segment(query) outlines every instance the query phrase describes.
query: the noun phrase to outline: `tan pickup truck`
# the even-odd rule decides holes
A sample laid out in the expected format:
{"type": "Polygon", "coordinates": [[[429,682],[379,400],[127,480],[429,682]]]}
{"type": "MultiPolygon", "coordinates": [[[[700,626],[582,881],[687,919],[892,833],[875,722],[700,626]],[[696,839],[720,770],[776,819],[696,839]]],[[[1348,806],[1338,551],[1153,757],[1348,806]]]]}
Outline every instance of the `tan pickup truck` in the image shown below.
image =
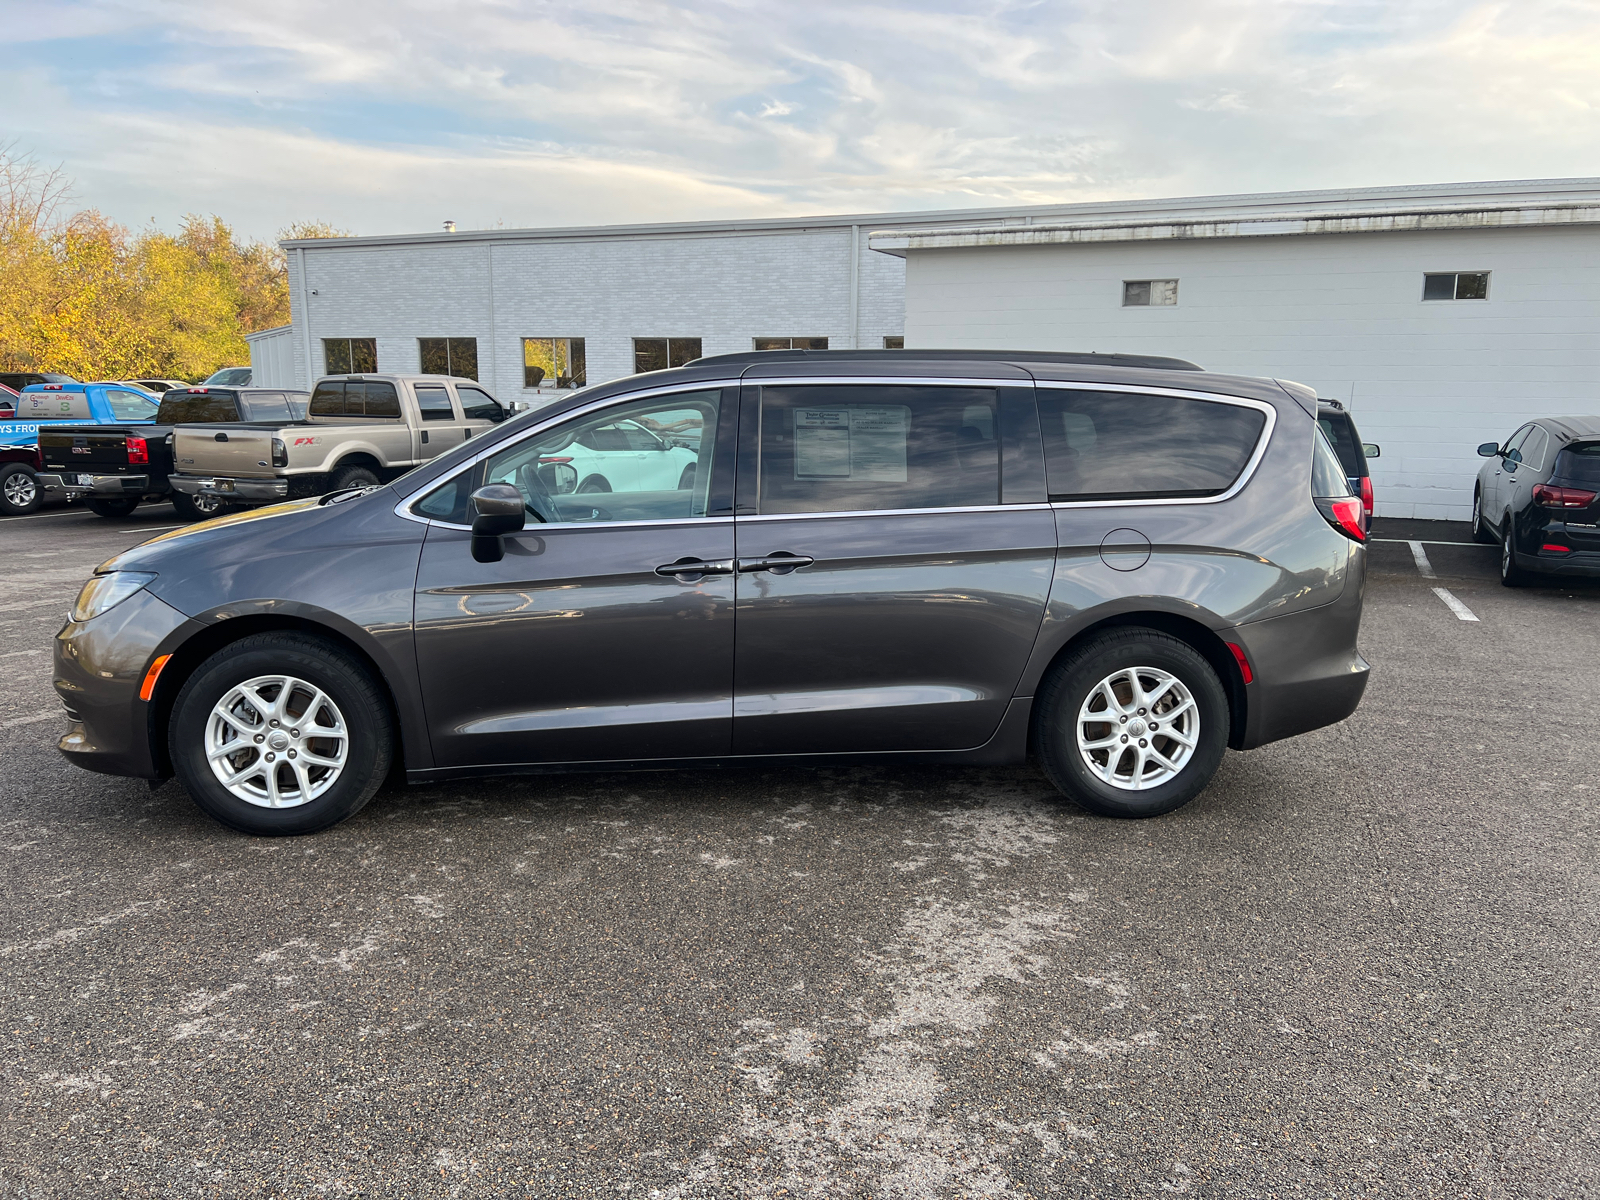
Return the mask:
{"type": "Polygon", "coordinates": [[[475,381],[436,375],[372,375],[324,376],[314,387],[305,418],[276,428],[228,424],[178,427],[174,433],[172,489],[190,496],[214,496],[237,505],[250,506],[318,495],[339,489],[382,484],[507,418],[511,414],[475,381]]]}

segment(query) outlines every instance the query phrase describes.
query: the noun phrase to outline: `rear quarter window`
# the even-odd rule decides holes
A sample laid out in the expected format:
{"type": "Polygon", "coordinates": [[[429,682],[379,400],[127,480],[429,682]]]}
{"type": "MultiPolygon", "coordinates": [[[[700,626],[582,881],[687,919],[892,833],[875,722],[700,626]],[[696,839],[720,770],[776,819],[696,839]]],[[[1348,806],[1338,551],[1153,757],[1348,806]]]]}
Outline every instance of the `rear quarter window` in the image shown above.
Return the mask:
{"type": "Polygon", "coordinates": [[[1040,388],[1039,405],[1050,499],[1063,501],[1204,497],[1224,493],[1236,482],[1255,451],[1268,418],[1260,409],[1235,404],[1147,394],[1040,388]]]}
{"type": "Polygon", "coordinates": [[[1348,415],[1341,413],[1325,413],[1318,416],[1318,422],[1333,448],[1347,476],[1362,477],[1369,473],[1364,455],[1357,437],[1353,421],[1348,415]]]}
{"type": "Polygon", "coordinates": [[[1319,422],[1313,434],[1313,453],[1311,479],[1311,489],[1313,497],[1322,499],[1346,497],[1352,495],[1347,475],[1334,450],[1319,422]]]}
{"type": "Polygon", "coordinates": [[[1577,482],[1600,483],[1600,441],[1570,445],[1561,450],[1556,460],[1553,476],[1577,482]]]}

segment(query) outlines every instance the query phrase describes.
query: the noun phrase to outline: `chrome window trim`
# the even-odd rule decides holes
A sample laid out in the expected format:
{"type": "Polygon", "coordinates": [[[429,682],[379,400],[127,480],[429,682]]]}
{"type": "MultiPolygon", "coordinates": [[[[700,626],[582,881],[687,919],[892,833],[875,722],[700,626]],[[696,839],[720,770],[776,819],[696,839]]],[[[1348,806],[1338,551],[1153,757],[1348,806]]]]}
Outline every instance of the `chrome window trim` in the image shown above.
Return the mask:
{"type": "MultiPolygon", "coordinates": [[[[1036,381],[1037,388],[1145,394],[1229,404],[1263,412],[1265,423],[1252,453],[1236,480],[1224,491],[1213,496],[1051,501],[1050,508],[1063,510],[1088,508],[1217,504],[1233,498],[1249,483],[1264,457],[1277,423],[1277,410],[1271,403],[1255,399],[1201,391],[1145,385],[1124,385],[1070,381],[1036,381]]],[[[1048,487],[1048,464],[1046,478],[1048,487]]]]}

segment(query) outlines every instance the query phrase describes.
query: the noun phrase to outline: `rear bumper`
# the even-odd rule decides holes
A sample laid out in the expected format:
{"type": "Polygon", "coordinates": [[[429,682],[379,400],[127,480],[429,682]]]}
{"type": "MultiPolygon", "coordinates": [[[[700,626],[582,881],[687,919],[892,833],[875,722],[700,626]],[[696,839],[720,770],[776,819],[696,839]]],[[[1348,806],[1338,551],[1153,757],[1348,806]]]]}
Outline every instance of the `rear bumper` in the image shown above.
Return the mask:
{"type": "Polygon", "coordinates": [[[245,479],[215,476],[172,475],[169,482],[174,490],[189,496],[204,494],[228,500],[267,503],[285,499],[289,494],[288,481],[283,479],[245,479]]]}
{"type": "MultiPolygon", "coordinates": [[[[68,472],[42,473],[37,476],[40,485],[47,493],[70,496],[117,497],[148,494],[152,489],[151,477],[147,475],[114,475],[68,472]]],[[[164,490],[158,485],[155,490],[164,490]]]]}
{"type": "Polygon", "coordinates": [[[57,748],[75,765],[100,773],[156,779],[160,774],[152,743],[151,704],[139,699],[140,687],[152,662],[160,654],[174,649],[190,632],[191,619],[144,590],[88,622],[68,622],[57,635],[54,646],[54,688],[66,711],[68,729],[57,748]]]}
{"type": "Polygon", "coordinates": [[[1541,551],[1535,554],[1517,554],[1517,560],[1519,565],[1532,572],[1557,576],[1600,577],[1600,552],[1588,551],[1576,551],[1564,554],[1541,551]]]}
{"type": "Polygon", "coordinates": [[[1239,749],[1249,749],[1336,723],[1352,714],[1362,698],[1371,667],[1356,649],[1364,592],[1365,548],[1353,548],[1346,586],[1338,601],[1313,609],[1235,627],[1224,635],[1244,648],[1256,679],[1247,688],[1247,724],[1239,749]]]}

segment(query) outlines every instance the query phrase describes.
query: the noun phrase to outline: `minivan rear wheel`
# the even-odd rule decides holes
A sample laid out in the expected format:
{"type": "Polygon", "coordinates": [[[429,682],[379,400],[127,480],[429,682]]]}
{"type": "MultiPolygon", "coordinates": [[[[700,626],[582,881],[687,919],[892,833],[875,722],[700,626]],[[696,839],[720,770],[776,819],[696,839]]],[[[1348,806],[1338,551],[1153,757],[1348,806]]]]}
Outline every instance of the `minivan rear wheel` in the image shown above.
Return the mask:
{"type": "Polygon", "coordinates": [[[1120,628],[1096,635],[1056,666],[1041,689],[1036,713],[1035,744],[1046,775],[1072,802],[1098,815],[1133,818],[1151,817],[1173,811],[1198,795],[1212,778],[1228,742],[1230,714],[1223,686],[1209,663],[1188,644],[1166,634],[1143,628],[1120,628]]]}
{"type": "Polygon", "coordinates": [[[169,752],[176,774],[197,805],[217,820],[244,833],[269,836],[308,834],[328,827],[358,812],[378,790],[389,770],[394,747],[391,721],[380,688],[365,666],[334,644],[312,636],[290,633],[267,633],[247,637],[218,651],[199,666],[180,691],[169,727],[169,752]]]}

